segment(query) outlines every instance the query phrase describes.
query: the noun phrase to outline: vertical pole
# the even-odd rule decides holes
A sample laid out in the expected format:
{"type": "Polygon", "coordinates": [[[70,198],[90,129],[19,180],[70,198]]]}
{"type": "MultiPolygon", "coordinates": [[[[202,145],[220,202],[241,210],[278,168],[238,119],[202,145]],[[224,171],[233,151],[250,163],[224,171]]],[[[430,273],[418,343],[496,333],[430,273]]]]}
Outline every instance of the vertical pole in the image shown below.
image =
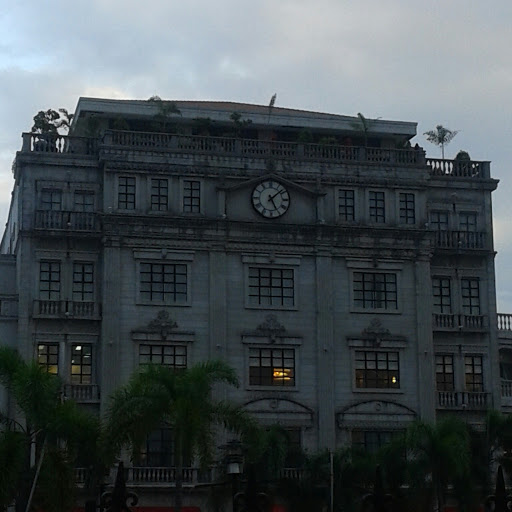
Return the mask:
{"type": "Polygon", "coordinates": [[[334,456],[333,452],[329,449],[330,465],[330,512],[334,512],[334,456]]]}

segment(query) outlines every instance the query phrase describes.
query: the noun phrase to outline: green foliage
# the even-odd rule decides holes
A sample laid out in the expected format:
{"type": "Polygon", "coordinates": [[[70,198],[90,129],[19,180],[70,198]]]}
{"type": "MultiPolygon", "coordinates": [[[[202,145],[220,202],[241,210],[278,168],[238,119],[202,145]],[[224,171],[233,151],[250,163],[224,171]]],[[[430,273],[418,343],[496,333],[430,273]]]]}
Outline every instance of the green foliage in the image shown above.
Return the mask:
{"type": "Polygon", "coordinates": [[[155,95],[150,97],[147,101],[153,104],[158,108],[158,112],[154,117],[157,127],[163,132],[167,132],[172,125],[170,125],[170,121],[173,115],[181,115],[181,112],[174,101],[162,100],[159,96],[155,95]]]}
{"type": "Polygon", "coordinates": [[[236,137],[241,137],[243,134],[245,129],[252,124],[252,120],[248,119],[242,121],[242,115],[238,112],[234,111],[230,116],[231,121],[233,122],[234,128],[233,130],[236,137]]]}
{"type": "Polygon", "coordinates": [[[437,125],[435,129],[423,133],[426,137],[427,141],[441,147],[442,153],[442,157],[444,160],[444,149],[445,145],[449,144],[453,138],[457,135],[458,131],[454,131],[446,128],[441,125],[437,125]]]}
{"type": "Polygon", "coordinates": [[[58,129],[64,129],[65,131],[69,131],[73,117],[66,109],[61,108],[57,111],[50,109],[46,111],[39,111],[33,118],[34,123],[31,129],[32,133],[51,135],[56,135],[59,133],[58,129]]]}
{"type": "Polygon", "coordinates": [[[460,161],[469,161],[471,160],[470,156],[468,152],[463,150],[459,150],[459,151],[455,157],[455,160],[460,161]]]}
{"type": "Polygon", "coordinates": [[[297,142],[305,144],[314,142],[313,141],[313,134],[311,130],[303,128],[299,132],[297,138],[297,142]]]}
{"type": "Polygon", "coordinates": [[[24,435],[20,432],[9,430],[4,430],[0,432],[0,468],[4,468],[0,472],[0,510],[4,510],[14,499],[21,480],[24,468],[24,462],[28,454],[28,446],[24,435]]]}

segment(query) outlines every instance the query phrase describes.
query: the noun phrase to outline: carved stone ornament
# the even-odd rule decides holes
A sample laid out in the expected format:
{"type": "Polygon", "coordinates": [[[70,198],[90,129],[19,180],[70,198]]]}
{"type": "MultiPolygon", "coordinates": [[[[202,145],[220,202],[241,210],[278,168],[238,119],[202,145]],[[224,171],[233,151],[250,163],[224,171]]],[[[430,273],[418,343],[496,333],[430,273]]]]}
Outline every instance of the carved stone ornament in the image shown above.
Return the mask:
{"type": "Polygon", "coordinates": [[[265,321],[257,327],[257,331],[269,337],[270,340],[273,344],[276,340],[276,338],[284,335],[286,331],[285,327],[279,323],[275,315],[270,314],[265,317],[265,321]]]}
{"type": "Polygon", "coordinates": [[[386,338],[391,335],[390,331],[382,326],[380,319],[375,318],[370,322],[369,326],[362,331],[362,335],[369,338],[374,340],[375,344],[378,346],[382,338],[386,338]]]}
{"type": "Polygon", "coordinates": [[[177,329],[178,325],[170,316],[168,311],[162,310],[157,313],[156,318],[149,322],[147,327],[150,332],[159,332],[164,340],[172,329],[177,329]]]}

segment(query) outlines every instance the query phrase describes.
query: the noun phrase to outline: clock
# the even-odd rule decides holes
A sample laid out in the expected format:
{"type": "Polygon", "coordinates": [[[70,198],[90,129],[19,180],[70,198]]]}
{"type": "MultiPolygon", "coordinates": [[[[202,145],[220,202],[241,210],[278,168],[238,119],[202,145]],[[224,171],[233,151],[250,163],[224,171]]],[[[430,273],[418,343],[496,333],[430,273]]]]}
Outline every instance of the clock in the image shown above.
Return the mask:
{"type": "Polygon", "coordinates": [[[270,219],[280,217],[287,211],[290,204],[290,197],[288,192],[282,184],[276,181],[270,180],[265,180],[258,184],[254,189],[252,195],[252,204],[256,211],[264,217],[270,219]]]}

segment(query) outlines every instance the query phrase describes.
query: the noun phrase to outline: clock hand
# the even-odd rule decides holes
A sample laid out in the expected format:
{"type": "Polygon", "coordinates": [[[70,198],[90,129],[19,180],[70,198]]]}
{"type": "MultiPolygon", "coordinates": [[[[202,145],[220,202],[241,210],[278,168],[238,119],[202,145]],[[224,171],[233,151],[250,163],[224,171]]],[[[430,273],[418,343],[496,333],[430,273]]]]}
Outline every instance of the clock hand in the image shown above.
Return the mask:
{"type": "Polygon", "coordinates": [[[275,203],[274,199],[278,194],[273,195],[275,196],[270,196],[269,199],[269,201],[273,204],[274,208],[278,209],[277,208],[277,207],[275,203]]]}

